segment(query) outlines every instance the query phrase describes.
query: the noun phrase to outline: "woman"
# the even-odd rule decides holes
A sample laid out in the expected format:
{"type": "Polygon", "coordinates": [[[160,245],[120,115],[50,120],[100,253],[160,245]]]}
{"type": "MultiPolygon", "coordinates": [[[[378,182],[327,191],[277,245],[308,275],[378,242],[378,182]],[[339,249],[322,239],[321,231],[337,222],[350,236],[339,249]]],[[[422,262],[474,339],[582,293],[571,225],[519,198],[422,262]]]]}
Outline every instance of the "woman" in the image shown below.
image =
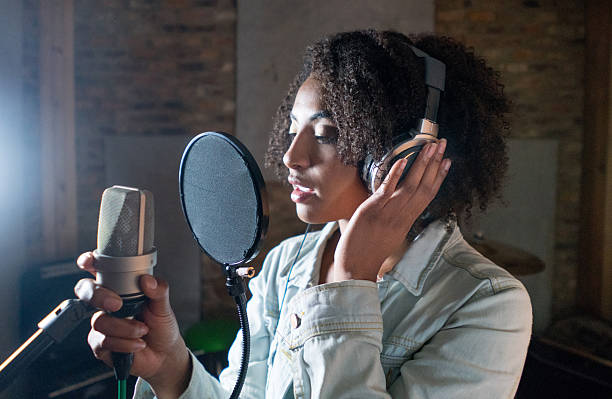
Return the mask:
{"type": "MultiPolygon", "coordinates": [[[[475,202],[484,210],[499,188],[506,168],[504,114],[509,108],[496,73],[465,47],[451,39],[425,35],[410,38],[395,32],[362,31],[343,33],[324,38],[307,49],[304,65],[278,110],[266,160],[293,186],[292,198],[299,218],[308,223],[328,223],[322,231],[286,240],[268,254],[260,274],[248,284],[253,296],[248,305],[252,346],[247,378],[241,396],[254,398],[315,397],[327,398],[386,397],[494,398],[514,396],[520,377],[531,332],[531,309],[528,295],[520,282],[471,248],[464,240],[455,222],[457,213],[468,213],[475,202]],[[414,52],[420,50],[446,64],[446,86],[438,112],[440,140],[426,144],[402,181],[405,160],[394,163],[382,184],[371,195],[363,181],[361,169],[368,155],[379,160],[399,133],[408,131],[425,112],[426,94],[424,62],[414,52]]],[[[96,357],[110,364],[110,351],[135,353],[132,373],[141,377],[134,397],[184,398],[228,397],[238,374],[241,347],[240,333],[229,353],[230,365],[220,376],[221,383],[207,373],[185,347],[169,304],[167,284],[150,276],[143,276],[140,285],[150,300],[140,320],[119,320],[100,312],[93,317],[89,343],[96,357]]],[[[116,311],[122,306],[117,295],[84,279],[75,288],[76,294],[104,311],[116,311]]],[[[86,252],[77,262],[81,268],[95,272],[92,255],[86,252]]]]}

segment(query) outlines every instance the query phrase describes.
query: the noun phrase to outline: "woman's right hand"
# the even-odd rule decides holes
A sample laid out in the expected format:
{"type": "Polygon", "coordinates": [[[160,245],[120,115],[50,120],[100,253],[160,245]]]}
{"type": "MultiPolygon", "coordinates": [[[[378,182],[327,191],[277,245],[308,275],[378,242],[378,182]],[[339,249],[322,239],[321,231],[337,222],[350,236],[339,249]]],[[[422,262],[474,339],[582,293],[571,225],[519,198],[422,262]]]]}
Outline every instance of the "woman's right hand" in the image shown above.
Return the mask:
{"type": "MultiPolygon", "coordinates": [[[[74,290],[78,298],[101,310],[92,316],[88,342],[95,357],[112,367],[111,352],[134,353],[134,360],[130,373],[141,377],[148,381],[158,397],[177,397],[186,389],[191,373],[191,361],[188,351],[180,333],[176,319],[170,305],[168,284],[164,281],[149,275],[143,275],[140,279],[140,288],[148,299],[138,319],[120,319],[107,314],[119,310],[122,304],[120,296],[96,283],[94,279],[82,279],[76,285],[74,290]]],[[[95,275],[96,271],[93,253],[85,252],[77,260],[77,266],[95,275]]]]}

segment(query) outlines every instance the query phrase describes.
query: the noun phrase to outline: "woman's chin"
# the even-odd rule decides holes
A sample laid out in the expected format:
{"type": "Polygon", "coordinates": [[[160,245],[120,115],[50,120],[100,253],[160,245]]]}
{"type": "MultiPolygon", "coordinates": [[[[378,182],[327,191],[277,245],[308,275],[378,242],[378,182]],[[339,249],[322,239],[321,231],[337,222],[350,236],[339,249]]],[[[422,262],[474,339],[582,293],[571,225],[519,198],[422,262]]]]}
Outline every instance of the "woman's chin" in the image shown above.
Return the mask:
{"type": "Polygon", "coordinates": [[[299,219],[305,223],[312,224],[323,224],[333,220],[328,217],[324,217],[320,212],[317,212],[310,207],[297,203],[296,206],[296,213],[299,219]]]}

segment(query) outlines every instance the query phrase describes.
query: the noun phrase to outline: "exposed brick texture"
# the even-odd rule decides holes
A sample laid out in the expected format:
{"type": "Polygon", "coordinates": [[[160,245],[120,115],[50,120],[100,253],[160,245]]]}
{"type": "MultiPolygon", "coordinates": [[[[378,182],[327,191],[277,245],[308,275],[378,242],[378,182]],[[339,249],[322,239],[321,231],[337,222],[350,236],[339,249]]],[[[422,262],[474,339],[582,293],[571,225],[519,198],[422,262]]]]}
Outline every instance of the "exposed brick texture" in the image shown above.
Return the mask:
{"type": "MultiPolygon", "coordinates": [[[[102,192],[105,188],[104,137],[112,136],[194,135],[205,129],[233,132],[235,123],[235,80],[236,6],[233,0],[104,0],[80,0],[74,2],[74,22],[75,115],[79,241],[77,246],[81,252],[95,247],[98,212],[102,192]]],[[[26,175],[30,178],[26,187],[26,247],[32,258],[40,262],[55,261],[58,259],[41,259],[39,255],[43,239],[41,227],[40,136],[40,102],[39,53],[40,49],[39,0],[24,0],[23,12],[24,118],[25,139],[29,149],[26,175]]],[[[214,284],[224,290],[221,277],[221,284],[218,278],[206,279],[204,284],[214,284]]],[[[217,303],[212,300],[206,309],[214,309],[217,303]]],[[[223,300],[231,307],[231,299],[225,294],[223,300]]]]}
{"type": "Polygon", "coordinates": [[[204,128],[233,132],[235,116],[235,6],[232,0],[185,1],[115,0],[84,0],[75,2],[75,81],[78,189],[79,248],[86,249],[95,245],[95,231],[100,198],[105,187],[104,174],[104,137],[111,135],[189,135],[198,133],[204,128]]]}
{"type": "Polygon", "coordinates": [[[553,138],[559,141],[557,186],[556,229],[553,290],[553,318],[559,318],[574,312],[576,279],[579,265],[578,250],[579,204],[583,128],[584,15],[584,2],[577,0],[542,0],[509,2],[500,0],[436,0],[436,32],[454,37],[471,46],[495,68],[501,72],[506,92],[514,103],[514,110],[511,117],[513,127],[512,136],[518,138],[553,138]]]}

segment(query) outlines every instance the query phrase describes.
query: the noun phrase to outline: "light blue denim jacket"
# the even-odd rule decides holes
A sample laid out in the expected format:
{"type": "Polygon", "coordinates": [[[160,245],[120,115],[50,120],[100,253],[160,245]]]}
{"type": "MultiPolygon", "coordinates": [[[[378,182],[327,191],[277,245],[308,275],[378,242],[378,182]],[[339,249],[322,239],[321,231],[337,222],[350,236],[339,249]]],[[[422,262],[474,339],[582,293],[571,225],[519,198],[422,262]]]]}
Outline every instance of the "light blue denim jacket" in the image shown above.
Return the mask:
{"type": "MultiPolygon", "coordinates": [[[[465,242],[459,229],[453,222],[435,221],[411,245],[397,265],[378,282],[354,280],[318,285],[320,264],[326,241],[337,228],[337,223],[328,223],[322,231],[308,234],[290,277],[285,302],[279,310],[291,266],[303,236],[287,239],[269,253],[258,276],[251,280],[249,287],[253,295],[247,306],[251,332],[251,350],[249,368],[240,398],[512,398],[516,391],[523,367],[531,332],[532,312],[528,294],[520,282],[477,252],[465,242]]],[[[192,354],[193,370],[189,386],[180,399],[229,398],[238,374],[242,341],[240,331],[229,353],[229,367],[222,372],[219,381],[208,374],[192,354]]],[[[153,394],[147,383],[139,379],[134,398],[152,398],[153,394]]]]}

